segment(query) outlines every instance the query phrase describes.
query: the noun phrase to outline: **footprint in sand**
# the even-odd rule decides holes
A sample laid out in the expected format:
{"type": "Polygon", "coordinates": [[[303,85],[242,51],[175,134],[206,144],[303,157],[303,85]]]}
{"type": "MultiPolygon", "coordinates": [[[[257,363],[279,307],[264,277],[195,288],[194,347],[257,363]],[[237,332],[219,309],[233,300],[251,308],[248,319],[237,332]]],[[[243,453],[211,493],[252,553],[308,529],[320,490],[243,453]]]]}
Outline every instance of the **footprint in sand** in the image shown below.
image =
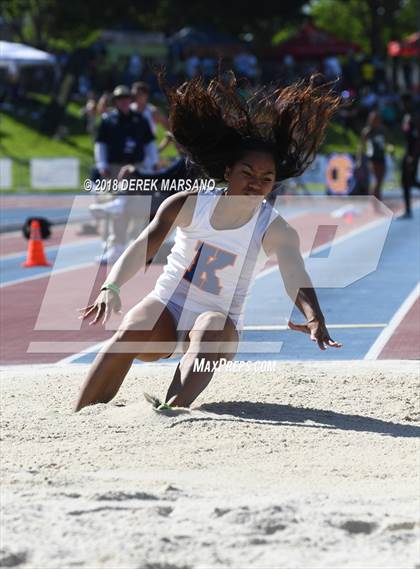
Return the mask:
{"type": "Polygon", "coordinates": [[[136,492],[112,491],[101,493],[102,494],[97,494],[92,498],[98,501],[114,501],[137,500],[158,500],[159,498],[155,495],[140,491],[136,492]]]}
{"type": "Polygon", "coordinates": [[[15,567],[24,563],[27,561],[27,551],[19,551],[13,552],[5,548],[0,549],[0,567],[15,567]]]}
{"type": "Polygon", "coordinates": [[[390,524],[385,528],[391,531],[402,531],[413,530],[416,526],[416,522],[411,522],[405,521],[407,522],[402,522],[390,524]]]}
{"type": "Polygon", "coordinates": [[[157,508],[157,512],[160,516],[167,517],[173,512],[173,508],[169,506],[158,506],[157,508]]]}
{"type": "Polygon", "coordinates": [[[256,527],[257,529],[261,531],[267,535],[272,535],[277,532],[285,530],[288,526],[283,523],[275,523],[268,521],[265,523],[259,523],[256,527]]]}
{"type": "Polygon", "coordinates": [[[221,517],[230,512],[232,510],[228,508],[222,508],[216,507],[213,512],[216,517],[221,517]]]}
{"type": "Polygon", "coordinates": [[[378,524],[374,522],[369,522],[358,520],[348,520],[339,526],[339,527],[344,530],[351,534],[369,534],[373,532],[378,526],[378,524]]]}

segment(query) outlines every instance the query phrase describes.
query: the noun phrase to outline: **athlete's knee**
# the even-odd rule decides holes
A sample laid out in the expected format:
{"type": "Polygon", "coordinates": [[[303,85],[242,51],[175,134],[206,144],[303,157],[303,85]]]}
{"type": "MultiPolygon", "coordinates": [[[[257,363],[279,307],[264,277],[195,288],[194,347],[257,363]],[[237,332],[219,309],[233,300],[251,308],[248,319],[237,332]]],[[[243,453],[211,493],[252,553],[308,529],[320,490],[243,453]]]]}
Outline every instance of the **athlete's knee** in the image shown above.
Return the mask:
{"type": "Polygon", "coordinates": [[[205,339],[221,340],[225,333],[225,329],[229,318],[224,314],[220,312],[207,311],[207,312],[201,314],[196,320],[190,333],[190,337],[196,340],[207,338],[205,339]]]}
{"type": "Polygon", "coordinates": [[[191,340],[191,346],[200,351],[214,351],[224,355],[228,356],[235,351],[237,336],[237,332],[231,319],[225,314],[221,312],[212,312],[208,311],[200,315],[197,319],[189,335],[191,340]]]}

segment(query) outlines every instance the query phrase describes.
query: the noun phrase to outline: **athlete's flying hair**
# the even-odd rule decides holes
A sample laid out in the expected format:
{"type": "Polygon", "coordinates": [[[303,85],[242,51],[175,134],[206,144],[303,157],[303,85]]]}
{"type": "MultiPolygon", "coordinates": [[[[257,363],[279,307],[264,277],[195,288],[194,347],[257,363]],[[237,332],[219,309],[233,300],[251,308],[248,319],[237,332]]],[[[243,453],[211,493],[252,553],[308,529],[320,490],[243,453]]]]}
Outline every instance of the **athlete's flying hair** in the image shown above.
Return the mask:
{"type": "Polygon", "coordinates": [[[240,94],[234,75],[231,71],[228,79],[214,78],[207,86],[201,78],[195,78],[184,83],[177,88],[169,88],[161,75],[160,82],[170,102],[169,119],[170,130],[187,155],[204,173],[218,181],[223,180],[226,167],[236,162],[246,150],[257,150],[270,152],[275,160],[277,181],[300,175],[313,161],[324,137],[327,123],[340,104],[340,97],[332,91],[331,84],[320,84],[320,76],[316,75],[283,88],[261,88],[247,98],[240,94]]]}

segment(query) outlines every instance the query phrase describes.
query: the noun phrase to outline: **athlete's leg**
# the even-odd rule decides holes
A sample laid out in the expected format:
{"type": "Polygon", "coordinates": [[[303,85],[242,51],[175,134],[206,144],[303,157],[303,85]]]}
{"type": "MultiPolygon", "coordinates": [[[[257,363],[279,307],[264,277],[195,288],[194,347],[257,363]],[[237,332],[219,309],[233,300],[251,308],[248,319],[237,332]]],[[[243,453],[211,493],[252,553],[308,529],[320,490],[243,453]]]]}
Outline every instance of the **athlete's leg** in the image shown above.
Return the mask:
{"type": "Polygon", "coordinates": [[[90,404],[109,402],[116,394],[136,357],[143,361],[153,361],[171,355],[176,345],[176,326],[170,311],[158,300],[150,297],[146,297],[128,312],[123,321],[120,328],[97,356],[89,372],[80,394],[76,407],[76,411],[90,404]],[[160,346],[161,342],[166,344],[160,346]]]}
{"type": "Polygon", "coordinates": [[[385,163],[376,161],[373,161],[372,165],[374,176],[374,181],[372,191],[373,189],[373,194],[378,200],[382,200],[382,186],[385,175],[385,163]]]}
{"type": "Polygon", "coordinates": [[[193,402],[209,383],[214,373],[213,362],[218,362],[223,358],[231,361],[236,354],[239,336],[232,320],[223,313],[208,311],[199,316],[189,334],[190,343],[186,352],[178,366],[166,397],[166,403],[176,406],[188,406],[193,402]]]}
{"type": "Polygon", "coordinates": [[[411,187],[413,183],[413,175],[412,166],[409,158],[406,154],[403,158],[402,167],[402,179],[401,179],[403,191],[405,206],[405,215],[411,215],[411,187]]]}
{"type": "Polygon", "coordinates": [[[413,185],[418,189],[420,189],[420,178],[417,177],[419,169],[418,165],[419,165],[420,156],[415,156],[413,162],[414,184],[413,182],[413,185]]]}

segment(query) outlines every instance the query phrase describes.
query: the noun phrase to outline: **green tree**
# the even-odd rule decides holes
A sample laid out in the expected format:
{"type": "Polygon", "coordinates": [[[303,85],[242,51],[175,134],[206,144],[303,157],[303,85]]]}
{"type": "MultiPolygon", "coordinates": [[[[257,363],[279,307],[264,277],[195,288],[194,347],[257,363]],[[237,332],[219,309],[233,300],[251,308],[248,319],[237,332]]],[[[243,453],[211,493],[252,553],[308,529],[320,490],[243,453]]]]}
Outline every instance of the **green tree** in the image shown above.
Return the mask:
{"type": "Polygon", "coordinates": [[[358,43],[370,54],[385,55],[387,42],[392,39],[398,39],[414,31],[419,28],[420,6],[419,0],[345,0],[312,0],[308,7],[307,12],[312,18],[314,24],[337,35],[341,38],[358,43]]]}
{"type": "MultiPolygon", "coordinates": [[[[16,40],[43,48],[58,46],[71,50],[89,43],[100,29],[114,26],[120,22],[137,20],[138,14],[132,1],[126,0],[118,0],[118,2],[107,3],[102,0],[72,0],[68,2],[61,0],[0,0],[0,11],[5,21],[12,29],[16,40]]],[[[151,2],[145,2],[146,7],[151,2]]]]}
{"type": "Polygon", "coordinates": [[[71,48],[86,42],[97,30],[128,24],[132,27],[137,26],[147,31],[162,31],[170,34],[185,26],[210,25],[217,30],[237,37],[244,34],[252,34],[259,43],[267,43],[280,27],[299,22],[302,17],[302,8],[308,0],[268,0],[262,5],[257,2],[246,3],[241,0],[201,0],[197,2],[174,0],[119,0],[115,2],[106,2],[100,0],[0,0],[0,13],[13,30],[17,40],[41,47],[50,47],[61,43],[71,48]]]}

